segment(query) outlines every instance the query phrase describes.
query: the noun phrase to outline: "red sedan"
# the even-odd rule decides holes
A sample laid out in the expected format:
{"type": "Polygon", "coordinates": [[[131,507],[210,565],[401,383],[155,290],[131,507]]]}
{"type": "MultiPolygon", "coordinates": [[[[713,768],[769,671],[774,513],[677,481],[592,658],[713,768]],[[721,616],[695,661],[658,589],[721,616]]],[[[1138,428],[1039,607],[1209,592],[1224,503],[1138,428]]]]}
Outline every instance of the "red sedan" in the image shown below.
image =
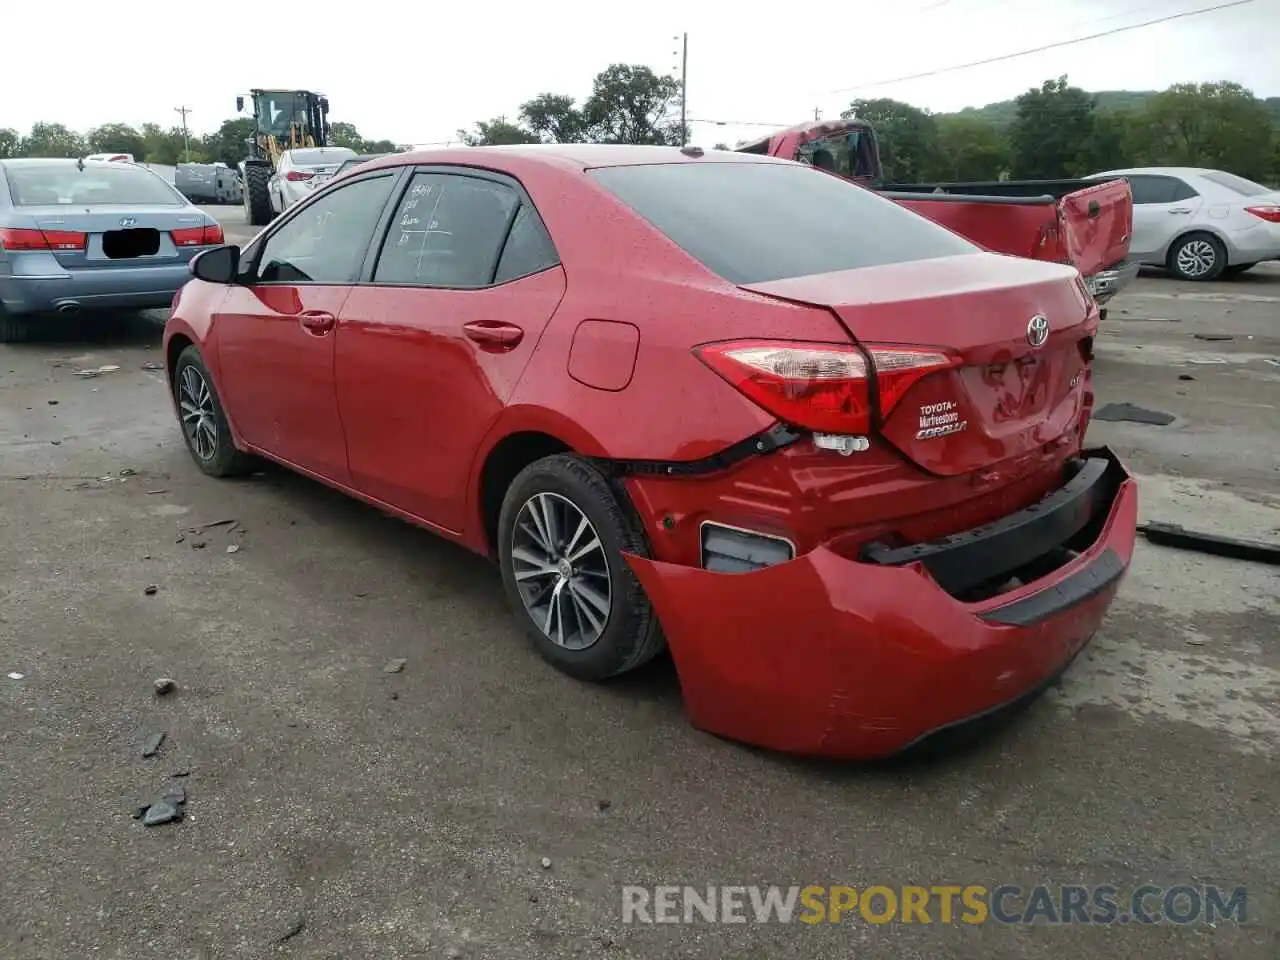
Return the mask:
{"type": "Polygon", "coordinates": [[[785,751],[847,758],[891,754],[944,727],[1027,698],[1062,671],[1097,629],[1129,565],[1135,537],[1136,486],[1109,450],[1082,448],[1093,400],[1090,366],[1099,313],[1074,268],[993,254],[866,189],[799,164],[766,157],[652,147],[539,146],[402,153],[360,166],[277,219],[246,247],[224,246],[198,256],[164,334],[173,399],[193,460],[209,475],[226,476],[265,456],[496,559],[515,615],[544,658],[574,677],[598,681],[634,668],[670,647],[692,723],[712,733],[785,751]]]}

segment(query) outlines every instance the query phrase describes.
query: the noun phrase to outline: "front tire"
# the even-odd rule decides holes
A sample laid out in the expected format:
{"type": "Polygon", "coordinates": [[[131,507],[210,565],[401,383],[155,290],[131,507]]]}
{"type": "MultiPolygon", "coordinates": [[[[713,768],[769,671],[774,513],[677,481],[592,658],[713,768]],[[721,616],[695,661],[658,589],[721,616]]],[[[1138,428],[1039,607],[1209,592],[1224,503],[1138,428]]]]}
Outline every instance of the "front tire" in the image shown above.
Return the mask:
{"type": "Polygon", "coordinates": [[[581,680],[600,681],[637,668],[660,653],[666,644],[655,613],[637,579],[623,559],[623,553],[648,556],[648,541],[622,498],[596,468],[574,455],[553,455],[530,464],[513,481],[504,498],[498,525],[499,562],[507,598],[539,655],[563,672],[581,680]]]}
{"type": "Polygon", "coordinates": [[[247,218],[251,226],[265,226],[274,218],[269,191],[269,183],[272,172],[269,167],[258,164],[247,164],[244,171],[244,204],[247,218]]]}
{"type": "Polygon", "coordinates": [[[1179,279],[1197,282],[1207,282],[1217,279],[1227,267],[1227,252],[1221,241],[1211,234],[1201,232],[1189,234],[1179,239],[1169,251],[1168,266],[1171,273],[1179,279]]]}
{"type": "Polygon", "coordinates": [[[205,474],[216,477],[227,477],[245,474],[252,466],[252,459],[236,448],[219,398],[210,375],[196,347],[192,344],[181,352],[175,364],[172,378],[174,398],[185,443],[196,464],[205,474]]]}

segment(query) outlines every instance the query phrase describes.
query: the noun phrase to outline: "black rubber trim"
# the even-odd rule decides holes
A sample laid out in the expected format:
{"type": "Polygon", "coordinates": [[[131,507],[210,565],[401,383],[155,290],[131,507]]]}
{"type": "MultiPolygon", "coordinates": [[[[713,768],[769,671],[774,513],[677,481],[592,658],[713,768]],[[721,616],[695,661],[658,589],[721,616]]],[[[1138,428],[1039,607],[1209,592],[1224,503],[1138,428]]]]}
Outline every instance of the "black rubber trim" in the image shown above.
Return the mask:
{"type": "Polygon", "coordinates": [[[1126,565],[1114,551],[1108,548],[1090,563],[1054,586],[980,615],[980,619],[995,624],[1024,627],[1040,622],[1089,599],[1119,580],[1126,573],[1126,565]]]}
{"type": "Polygon", "coordinates": [[[1036,206],[1054,206],[1057,202],[1053,196],[1047,194],[1039,196],[990,196],[974,194],[919,192],[902,191],[889,189],[881,192],[882,196],[894,200],[910,200],[961,203],[977,203],[993,205],[1036,206]]]}
{"type": "Polygon", "coordinates": [[[751,457],[770,453],[794,443],[806,434],[779,423],[761,433],[745,439],[709,457],[693,461],[606,460],[602,459],[595,461],[602,467],[619,476],[661,476],[676,477],[699,476],[723,470],[751,457]]]}
{"type": "Polygon", "coordinates": [[[954,595],[1009,574],[1065,544],[1100,514],[1108,510],[1126,472],[1108,449],[1086,452],[1083,458],[1068,462],[1066,483],[1037,503],[994,522],[933,541],[897,548],[876,542],[867,545],[860,554],[863,561],[892,566],[921,562],[941,588],[954,595]]]}
{"type": "Polygon", "coordinates": [[[1189,530],[1179,525],[1170,523],[1151,522],[1137,527],[1149,541],[1154,544],[1229,558],[1272,565],[1280,565],[1280,544],[1232,537],[1189,530]]]}

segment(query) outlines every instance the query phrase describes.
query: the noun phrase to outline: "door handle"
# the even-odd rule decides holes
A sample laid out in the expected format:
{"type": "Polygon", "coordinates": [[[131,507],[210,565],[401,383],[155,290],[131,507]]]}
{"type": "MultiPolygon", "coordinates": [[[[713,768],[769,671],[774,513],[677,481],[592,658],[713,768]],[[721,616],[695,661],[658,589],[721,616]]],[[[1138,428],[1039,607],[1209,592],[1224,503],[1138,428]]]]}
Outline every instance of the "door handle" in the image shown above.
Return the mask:
{"type": "Polygon", "coordinates": [[[473,321],[464,324],[463,329],[465,335],[473,341],[484,346],[507,348],[511,348],[517,345],[523,337],[524,331],[519,327],[505,322],[485,321],[473,321]]]}
{"type": "Polygon", "coordinates": [[[1192,212],[1189,208],[1173,208],[1169,210],[1169,214],[1188,214],[1192,212]]]}
{"type": "Polygon", "coordinates": [[[334,315],[323,311],[312,310],[305,311],[299,315],[299,321],[303,327],[312,333],[319,335],[325,334],[332,330],[336,322],[334,315]]]}

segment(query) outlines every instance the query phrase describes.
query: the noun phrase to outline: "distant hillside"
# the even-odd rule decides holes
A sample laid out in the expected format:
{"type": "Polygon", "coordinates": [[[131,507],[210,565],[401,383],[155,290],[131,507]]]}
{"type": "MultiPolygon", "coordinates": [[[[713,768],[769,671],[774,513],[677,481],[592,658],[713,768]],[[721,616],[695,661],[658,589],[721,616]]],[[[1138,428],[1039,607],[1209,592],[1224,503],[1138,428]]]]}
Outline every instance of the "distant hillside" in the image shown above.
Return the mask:
{"type": "MultiPolygon", "coordinates": [[[[1140,107],[1159,91],[1119,91],[1099,91],[1094,93],[1100,109],[1104,111],[1119,111],[1140,107]]],[[[970,107],[959,111],[959,115],[975,117],[1003,125],[1010,123],[1016,116],[1016,100],[1008,100],[988,104],[977,108],[970,107]]],[[[1280,97],[1270,97],[1263,100],[1270,112],[1274,122],[1280,127],[1280,97]]]]}

